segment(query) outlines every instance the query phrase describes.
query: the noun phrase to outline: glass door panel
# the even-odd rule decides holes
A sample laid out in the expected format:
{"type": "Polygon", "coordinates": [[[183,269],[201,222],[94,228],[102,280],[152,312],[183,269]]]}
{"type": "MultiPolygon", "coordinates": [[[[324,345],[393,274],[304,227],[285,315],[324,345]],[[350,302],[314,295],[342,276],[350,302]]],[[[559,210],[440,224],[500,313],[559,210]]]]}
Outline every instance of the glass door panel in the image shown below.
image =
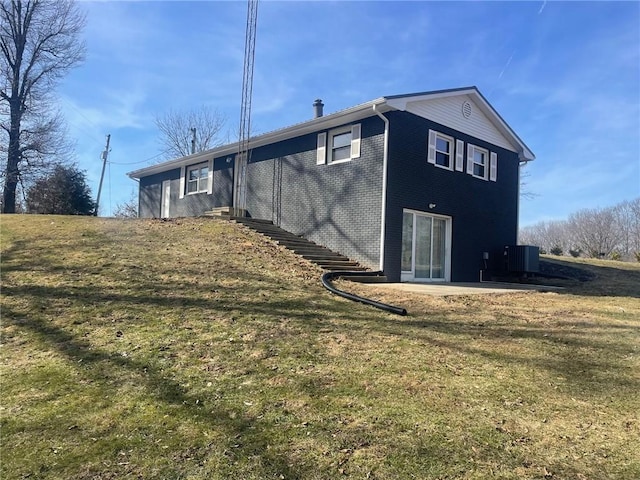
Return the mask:
{"type": "Polygon", "coordinates": [[[415,278],[422,279],[427,279],[431,278],[431,264],[432,218],[423,216],[416,215],[415,255],[415,278]]]}
{"type": "Polygon", "coordinates": [[[402,240],[401,265],[401,270],[405,272],[410,272],[414,269],[412,268],[413,250],[413,228],[414,214],[407,212],[403,212],[402,240]]]}
{"type": "Polygon", "coordinates": [[[415,281],[444,280],[448,278],[449,260],[447,256],[448,229],[450,220],[446,218],[416,212],[404,211],[403,215],[401,261],[402,281],[415,281]]]}
{"type": "Polygon", "coordinates": [[[433,221],[432,242],[432,266],[431,279],[444,279],[445,275],[445,252],[446,220],[434,217],[433,221]]]}

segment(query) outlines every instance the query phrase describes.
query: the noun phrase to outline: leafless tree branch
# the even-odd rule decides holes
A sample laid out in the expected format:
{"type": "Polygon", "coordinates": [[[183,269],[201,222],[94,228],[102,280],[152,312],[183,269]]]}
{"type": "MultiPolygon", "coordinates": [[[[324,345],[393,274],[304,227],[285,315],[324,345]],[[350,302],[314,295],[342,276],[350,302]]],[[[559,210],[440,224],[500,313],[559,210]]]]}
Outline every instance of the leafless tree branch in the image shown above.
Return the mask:
{"type": "Polygon", "coordinates": [[[16,207],[16,192],[19,182],[30,182],[29,178],[54,160],[56,156],[68,153],[68,145],[63,139],[64,125],[59,114],[51,110],[52,93],[57,82],[72,68],[79,64],[84,58],[85,46],[80,37],[85,24],[85,17],[72,0],[0,0],[0,113],[2,130],[6,133],[7,152],[3,162],[3,185],[2,208],[5,213],[14,212],[16,207]]]}
{"type": "Polygon", "coordinates": [[[217,110],[206,106],[202,106],[197,109],[189,111],[179,111],[171,110],[164,114],[156,117],[155,122],[160,132],[160,140],[169,157],[173,158],[186,156],[192,154],[192,128],[196,129],[195,153],[201,152],[222,144],[228,139],[222,137],[222,131],[226,123],[226,117],[217,110]]]}

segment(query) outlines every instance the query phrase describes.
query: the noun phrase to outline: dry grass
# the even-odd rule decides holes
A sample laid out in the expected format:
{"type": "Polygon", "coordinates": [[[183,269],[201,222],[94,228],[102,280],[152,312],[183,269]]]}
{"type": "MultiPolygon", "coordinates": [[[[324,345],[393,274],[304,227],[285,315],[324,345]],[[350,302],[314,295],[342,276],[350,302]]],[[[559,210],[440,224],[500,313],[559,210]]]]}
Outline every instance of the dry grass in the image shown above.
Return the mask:
{"type": "Polygon", "coordinates": [[[170,222],[34,216],[1,217],[2,232],[1,478],[109,479],[122,478],[195,479],[464,478],[632,479],[640,477],[640,332],[639,266],[610,262],[579,264],[598,275],[588,284],[573,284],[563,293],[522,293],[438,298],[371,290],[381,300],[407,307],[411,315],[401,318],[332,296],[319,285],[319,270],[244,228],[215,220],[193,219],[170,222]]]}

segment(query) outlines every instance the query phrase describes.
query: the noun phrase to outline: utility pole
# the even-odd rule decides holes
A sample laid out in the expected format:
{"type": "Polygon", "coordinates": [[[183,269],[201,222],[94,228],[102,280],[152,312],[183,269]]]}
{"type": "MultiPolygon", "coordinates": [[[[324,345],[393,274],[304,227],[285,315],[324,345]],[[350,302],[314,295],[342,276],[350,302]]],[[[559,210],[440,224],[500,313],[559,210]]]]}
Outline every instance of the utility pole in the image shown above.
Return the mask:
{"type": "Polygon", "coordinates": [[[191,154],[194,154],[196,149],[196,128],[191,128],[192,137],[191,144],[191,154]]]}
{"type": "Polygon", "coordinates": [[[98,217],[98,212],[99,206],[102,187],[105,170],[108,155],[109,151],[110,137],[109,133],[106,138],[106,146],[104,151],[102,152],[101,157],[103,161],[102,171],[98,190],[96,203],[96,207],[94,215],[98,217]]]}

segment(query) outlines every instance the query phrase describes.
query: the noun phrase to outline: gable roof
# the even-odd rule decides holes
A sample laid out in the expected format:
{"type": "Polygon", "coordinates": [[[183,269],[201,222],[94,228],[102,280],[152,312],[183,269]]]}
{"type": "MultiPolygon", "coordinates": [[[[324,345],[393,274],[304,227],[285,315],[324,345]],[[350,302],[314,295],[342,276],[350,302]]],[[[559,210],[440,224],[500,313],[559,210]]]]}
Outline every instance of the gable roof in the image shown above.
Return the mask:
{"type": "MultiPolygon", "coordinates": [[[[392,110],[411,111],[417,106],[426,104],[441,99],[467,96],[495,129],[519,155],[522,161],[535,160],[535,155],[531,151],[488,102],[475,86],[468,87],[383,97],[342,110],[303,122],[255,136],[250,139],[250,147],[254,148],[271,144],[284,140],[353,122],[376,114],[375,112],[384,113],[392,110]]],[[[136,170],[128,173],[130,178],[139,178],[196,163],[203,162],[209,159],[237,153],[239,148],[238,141],[201,152],[136,170]]]]}

